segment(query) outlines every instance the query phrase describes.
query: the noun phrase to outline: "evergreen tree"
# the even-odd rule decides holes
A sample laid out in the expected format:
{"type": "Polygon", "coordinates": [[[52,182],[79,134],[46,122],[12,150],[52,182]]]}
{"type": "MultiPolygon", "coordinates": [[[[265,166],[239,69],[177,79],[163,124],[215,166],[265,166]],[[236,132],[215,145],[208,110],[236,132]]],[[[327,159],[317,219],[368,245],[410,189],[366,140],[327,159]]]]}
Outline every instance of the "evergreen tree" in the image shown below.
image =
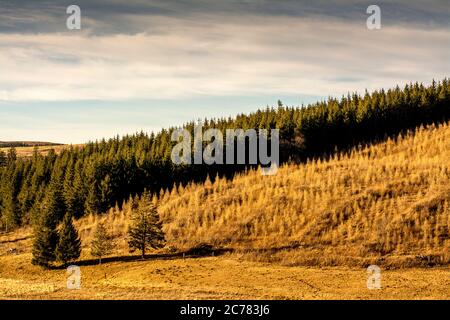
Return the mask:
{"type": "Polygon", "coordinates": [[[74,217],[76,214],[74,206],[75,202],[75,194],[73,186],[74,180],[74,171],[73,164],[74,163],[70,162],[67,167],[65,173],[65,175],[63,185],[63,194],[66,206],[66,212],[74,217]]]}
{"type": "Polygon", "coordinates": [[[7,164],[7,158],[6,153],[2,150],[0,150],[0,167],[1,167],[7,164]]]}
{"type": "Polygon", "coordinates": [[[64,218],[60,232],[59,240],[58,244],[56,248],[56,259],[64,264],[68,262],[73,261],[79,258],[81,253],[81,242],[77,231],[73,224],[72,216],[70,214],[66,214],[64,218]]]}
{"type": "Polygon", "coordinates": [[[86,177],[88,178],[86,182],[87,192],[85,202],[86,213],[93,214],[102,213],[101,209],[102,193],[100,189],[99,182],[96,177],[100,175],[100,170],[95,163],[91,163],[85,168],[86,172],[86,177]]]}
{"type": "Polygon", "coordinates": [[[17,152],[15,147],[10,147],[8,151],[7,158],[8,163],[12,163],[17,160],[17,152]]]}
{"type": "Polygon", "coordinates": [[[2,194],[2,214],[5,225],[7,231],[15,227],[20,226],[21,222],[21,213],[20,208],[17,197],[18,193],[18,189],[22,181],[22,175],[20,166],[14,166],[14,170],[4,177],[3,185],[0,190],[2,194]]]}
{"type": "Polygon", "coordinates": [[[101,264],[102,257],[107,255],[111,253],[115,247],[115,243],[113,238],[108,232],[104,224],[102,223],[98,223],[95,230],[94,237],[91,243],[91,255],[99,259],[99,264],[101,264]]]}
{"type": "Polygon", "coordinates": [[[153,248],[160,248],[164,246],[165,240],[164,234],[162,228],[162,224],[159,218],[156,208],[153,204],[150,196],[146,191],[142,196],[137,209],[132,215],[132,223],[128,233],[129,237],[129,241],[128,243],[131,250],[135,249],[140,250],[143,259],[145,256],[146,249],[153,248]]]}
{"type": "Polygon", "coordinates": [[[66,211],[66,207],[63,195],[62,188],[60,183],[56,181],[52,181],[47,189],[45,197],[43,201],[43,207],[44,211],[48,212],[50,216],[49,219],[54,219],[54,223],[56,224],[61,221],[64,216],[66,211]]]}
{"type": "Polygon", "coordinates": [[[34,235],[34,239],[32,252],[33,256],[32,260],[32,264],[37,265],[48,268],[52,262],[56,260],[55,251],[58,241],[58,233],[56,229],[56,225],[52,216],[51,217],[51,212],[46,212],[40,219],[39,225],[35,226],[34,235]]]}
{"type": "Polygon", "coordinates": [[[5,227],[5,231],[7,232],[15,227],[20,225],[20,214],[12,184],[8,184],[5,189],[7,189],[3,195],[2,208],[2,215],[5,227]]]}
{"type": "Polygon", "coordinates": [[[76,217],[80,217],[84,214],[85,210],[84,204],[86,195],[85,186],[83,178],[83,172],[82,170],[83,162],[79,161],[75,168],[75,175],[73,183],[73,188],[74,198],[72,204],[72,209],[76,217]]]}

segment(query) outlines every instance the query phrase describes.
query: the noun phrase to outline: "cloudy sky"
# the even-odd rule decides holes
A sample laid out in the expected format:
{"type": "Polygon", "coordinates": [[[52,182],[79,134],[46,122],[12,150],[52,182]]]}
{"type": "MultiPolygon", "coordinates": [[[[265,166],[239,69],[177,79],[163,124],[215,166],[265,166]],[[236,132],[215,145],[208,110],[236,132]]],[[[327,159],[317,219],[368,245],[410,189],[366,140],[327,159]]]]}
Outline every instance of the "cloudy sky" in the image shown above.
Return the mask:
{"type": "Polygon", "coordinates": [[[439,80],[450,75],[450,2],[446,0],[420,1],[409,0],[375,2],[381,9],[381,30],[368,30],[366,9],[374,1],[222,0],[127,0],[74,0],[66,1],[0,0],[0,141],[17,140],[42,140],[69,143],[80,143],[113,135],[155,130],[199,118],[229,116],[275,104],[279,98],[287,105],[300,105],[353,91],[363,92],[417,81],[427,83],[434,79],[439,80]],[[81,30],[67,30],[66,25],[66,7],[76,3],[81,9],[81,30]]]}

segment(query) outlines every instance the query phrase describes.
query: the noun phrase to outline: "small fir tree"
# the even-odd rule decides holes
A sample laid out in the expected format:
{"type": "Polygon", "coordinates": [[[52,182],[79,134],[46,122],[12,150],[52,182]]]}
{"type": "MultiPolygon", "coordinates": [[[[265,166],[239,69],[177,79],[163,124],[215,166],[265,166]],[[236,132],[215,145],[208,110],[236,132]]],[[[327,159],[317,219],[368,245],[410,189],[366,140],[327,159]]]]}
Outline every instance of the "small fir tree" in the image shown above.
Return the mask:
{"type": "Polygon", "coordinates": [[[39,221],[37,226],[35,226],[34,235],[34,239],[32,251],[33,256],[32,260],[32,264],[41,266],[45,268],[49,268],[51,263],[56,260],[55,251],[58,241],[58,234],[54,220],[50,213],[46,211],[43,215],[39,221]]]}
{"type": "Polygon", "coordinates": [[[102,223],[98,223],[95,232],[94,237],[91,243],[91,255],[99,259],[99,263],[100,265],[103,257],[109,254],[114,250],[115,244],[113,237],[108,232],[104,224],[102,223]]]}
{"type": "Polygon", "coordinates": [[[59,242],[56,248],[56,259],[60,262],[64,264],[75,260],[79,258],[81,253],[81,242],[77,231],[73,223],[72,217],[70,214],[66,214],[64,218],[60,232],[59,242]]]}
{"type": "Polygon", "coordinates": [[[135,249],[140,250],[143,259],[145,256],[146,249],[153,248],[160,248],[164,246],[165,240],[161,222],[156,208],[152,202],[151,197],[146,191],[139,202],[137,210],[132,215],[132,222],[128,232],[129,238],[129,246],[131,250],[135,249]]]}

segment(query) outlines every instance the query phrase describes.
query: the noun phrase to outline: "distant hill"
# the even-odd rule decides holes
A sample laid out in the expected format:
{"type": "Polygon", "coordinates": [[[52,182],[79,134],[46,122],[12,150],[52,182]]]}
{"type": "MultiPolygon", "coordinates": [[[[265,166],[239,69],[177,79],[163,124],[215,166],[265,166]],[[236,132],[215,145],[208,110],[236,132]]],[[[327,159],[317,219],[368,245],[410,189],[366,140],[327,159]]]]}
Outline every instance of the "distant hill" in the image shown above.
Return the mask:
{"type": "Polygon", "coordinates": [[[9,147],[26,147],[45,146],[54,146],[61,145],[63,144],[57,143],[46,142],[36,141],[0,141],[0,148],[9,147]]]}
{"type": "MultiPolygon", "coordinates": [[[[57,154],[60,154],[64,150],[71,146],[69,145],[52,143],[40,142],[36,142],[40,144],[36,144],[27,146],[18,146],[14,145],[5,146],[0,143],[0,150],[7,153],[11,146],[14,146],[18,158],[28,158],[32,157],[37,147],[38,153],[45,156],[52,150],[57,154]]],[[[83,145],[73,145],[80,147],[83,145]]]]}

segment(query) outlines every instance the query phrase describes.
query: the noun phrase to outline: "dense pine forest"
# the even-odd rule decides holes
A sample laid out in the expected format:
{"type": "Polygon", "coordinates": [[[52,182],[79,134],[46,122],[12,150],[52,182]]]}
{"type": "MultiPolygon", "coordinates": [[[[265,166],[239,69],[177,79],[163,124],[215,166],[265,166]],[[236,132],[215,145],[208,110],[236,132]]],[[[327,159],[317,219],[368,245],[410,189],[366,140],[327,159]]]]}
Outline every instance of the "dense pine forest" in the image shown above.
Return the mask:
{"type": "MultiPolygon", "coordinates": [[[[145,189],[158,193],[177,184],[205,180],[208,175],[212,178],[219,176],[229,177],[246,168],[241,165],[208,166],[204,165],[177,166],[172,163],[170,156],[174,143],[170,140],[172,128],[155,133],[142,133],[88,143],[81,147],[67,148],[57,155],[54,151],[42,156],[37,150],[31,158],[18,158],[13,147],[6,153],[0,151],[0,230],[10,230],[16,227],[36,222],[43,212],[51,211],[56,221],[61,221],[66,213],[74,217],[80,217],[88,213],[102,213],[133,195],[142,193],[145,189]]],[[[307,106],[286,107],[280,102],[277,108],[268,108],[246,115],[242,114],[233,119],[206,119],[202,121],[203,129],[216,128],[224,132],[228,128],[280,129],[281,144],[280,149],[282,161],[303,161],[312,157],[320,157],[331,153],[337,149],[341,150],[358,144],[381,139],[420,125],[450,120],[450,84],[448,79],[426,86],[417,83],[391,89],[376,91],[362,95],[350,94],[339,99],[333,98],[307,106]]],[[[192,132],[195,123],[191,122],[183,126],[192,132]]]]}

